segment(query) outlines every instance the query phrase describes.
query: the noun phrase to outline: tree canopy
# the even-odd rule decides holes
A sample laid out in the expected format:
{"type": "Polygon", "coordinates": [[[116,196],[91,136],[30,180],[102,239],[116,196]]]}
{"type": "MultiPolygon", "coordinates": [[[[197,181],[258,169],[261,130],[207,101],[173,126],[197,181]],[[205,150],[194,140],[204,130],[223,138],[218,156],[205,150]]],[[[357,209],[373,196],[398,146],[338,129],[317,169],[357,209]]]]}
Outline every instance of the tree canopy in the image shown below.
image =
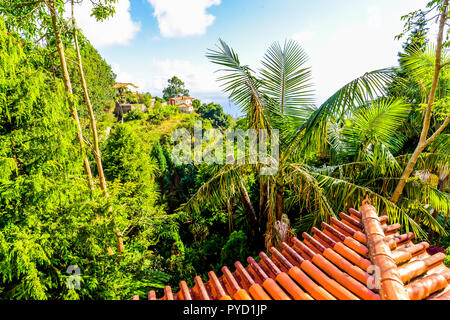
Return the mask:
{"type": "Polygon", "coordinates": [[[185,86],[184,82],[179,79],[178,77],[174,76],[172,78],[168,80],[168,86],[164,89],[163,90],[163,99],[167,101],[171,98],[173,98],[179,96],[188,96],[189,94],[189,90],[185,88],[185,86]]]}
{"type": "Polygon", "coordinates": [[[225,129],[231,126],[232,120],[231,116],[223,112],[223,108],[218,104],[212,103],[204,104],[197,108],[196,112],[202,116],[202,118],[210,120],[215,128],[221,128],[225,129]]]}

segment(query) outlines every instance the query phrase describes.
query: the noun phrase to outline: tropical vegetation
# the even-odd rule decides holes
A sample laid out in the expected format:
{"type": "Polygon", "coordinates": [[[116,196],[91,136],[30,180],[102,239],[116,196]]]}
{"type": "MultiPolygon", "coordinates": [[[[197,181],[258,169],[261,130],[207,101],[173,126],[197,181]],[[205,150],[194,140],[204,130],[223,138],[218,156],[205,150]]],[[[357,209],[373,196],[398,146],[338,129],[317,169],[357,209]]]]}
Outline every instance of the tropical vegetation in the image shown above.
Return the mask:
{"type": "MultiPolygon", "coordinates": [[[[70,19],[64,19],[67,8],[63,0],[0,0],[0,21],[0,299],[127,299],[136,294],[145,297],[150,289],[161,293],[166,284],[176,289],[181,279],[192,285],[195,274],[207,278],[207,272],[246,258],[295,234],[307,231],[350,207],[358,208],[367,195],[379,212],[389,215],[391,223],[400,222],[404,232],[413,231],[417,238],[430,241],[433,252],[450,251],[449,195],[450,103],[449,0],[430,0],[425,11],[415,11],[401,18],[405,23],[404,32],[397,37],[405,42],[397,66],[369,71],[346,84],[321,104],[316,103],[307,53],[294,41],[274,42],[262,56],[261,68],[256,70],[240,60],[236,51],[222,39],[205,57],[217,66],[223,91],[240,110],[242,117],[233,120],[218,103],[194,100],[192,113],[182,113],[178,107],[168,103],[170,98],[190,94],[184,82],[175,75],[169,81],[161,99],[148,93],[118,92],[113,86],[117,78],[111,67],[76,26],[73,11],[70,19]],[[202,121],[203,130],[215,129],[224,134],[230,130],[265,129],[272,144],[279,136],[279,158],[267,159],[279,167],[273,175],[260,175],[263,165],[237,162],[233,164],[180,164],[175,161],[171,152],[176,142],[171,139],[174,129],[185,129],[192,133],[196,121],[202,121]],[[145,105],[147,111],[131,110],[118,122],[113,109],[120,102],[145,105]],[[74,269],[79,270],[80,287],[76,289],[67,285],[74,269]],[[436,16],[437,39],[431,38],[429,31],[436,16]]],[[[114,13],[115,0],[94,1],[92,13],[100,22],[114,13]]]]}

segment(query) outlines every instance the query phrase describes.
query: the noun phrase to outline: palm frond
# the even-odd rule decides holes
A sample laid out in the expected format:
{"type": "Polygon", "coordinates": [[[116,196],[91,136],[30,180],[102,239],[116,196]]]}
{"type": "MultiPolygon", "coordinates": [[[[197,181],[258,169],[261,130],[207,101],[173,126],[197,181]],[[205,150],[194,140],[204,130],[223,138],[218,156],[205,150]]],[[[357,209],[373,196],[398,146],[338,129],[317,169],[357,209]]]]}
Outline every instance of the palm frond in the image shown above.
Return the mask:
{"type": "MultiPolygon", "coordinates": [[[[430,88],[433,81],[435,65],[436,63],[436,44],[429,44],[424,50],[420,48],[416,47],[412,47],[408,50],[408,54],[402,57],[404,67],[413,78],[422,88],[425,94],[428,94],[430,88]]],[[[449,63],[450,59],[450,55],[447,50],[443,50],[441,54],[441,65],[449,63]]]]}
{"type": "Polygon", "coordinates": [[[267,51],[262,62],[264,68],[260,71],[262,83],[262,91],[269,97],[274,100],[281,113],[295,117],[302,112],[302,107],[307,106],[313,103],[312,86],[311,68],[304,66],[308,59],[307,55],[298,43],[293,40],[287,40],[282,47],[278,42],[273,43],[267,51]]]}
{"type": "Polygon", "coordinates": [[[368,101],[374,101],[386,94],[387,85],[394,79],[394,68],[387,68],[369,72],[345,85],[335,93],[318,108],[315,111],[306,122],[305,122],[296,130],[296,134],[290,144],[289,150],[286,154],[288,157],[296,148],[298,153],[307,150],[315,150],[322,147],[326,138],[326,129],[328,121],[339,122],[356,110],[360,106],[366,105],[368,101]]]}
{"type": "Polygon", "coordinates": [[[201,212],[200,207],[207,203],[213,203],[225,206],[227,197],[231,197],[239,191],[239,180],[246,169],[247,164],[238,164],[234,165],[226,165],[219,169],[217,171],[210,180],[203,184],[191,198],[183,205],[178,210],[188,213],[195,214],[201,212]]]}
{"type": "MultiPolygon", "coordinates": [[[[439,172],[444,167],[449,165],[450,161],[447,153],[442,153],[440,152],[436,153],[430,152],[426,152],[420,154],[417,161],[415,166],[415,170],[423,170],[433,172],[439,172]]],[[[401,155],[396,157],[397,162],[399,163],[402,168],[404,168],[409,160],[412,154],[401,155]]]]}
{"type": "Polygon", "coordinates": [[[374,145],[381,144],[393,150],[398,150],[402,145],[403,141],[396,137],[397,130],[407,118],[410,110],[410,106],[404,103],[403,99],[379,99],[371,103],[363,106],[358,109],[349,120],[342,133],[343,139],[347,146],[347,151],[356,155],[356,161],[359,161],[361,154],[365,153],[370,144],[374,145]]]}
{"type": "Polygon", "coordinates": [[[285,185],[292,191],[292,195],[291,199],[287,199],[287,203],[292,205],[294,203],[306,209],[311,213],[314,213],[314,225],[318,224],[322,221],[329,221],[330,217],[336,216],[336,209],[329,202],[324,191],[321,187],[319,182],[314,175],[303,166],[299,164],[288,164],[285,169],[285,185]]]}
{"type": "Polygon", "coordinates": [[[365,160],[369,162],[372,169],[373,174],[368,176],[374,177],[379,176],[394,177],[399,176],[402,172],[402,168],[394,156],[386,145],[381,143],[369,146],[371,150],[363,155],[361,160],[365,160]]]}
{"type": "Polygon", "coordinates": [[[425,198],[432,208],[440,213],[445,216],[446,216],[450,215],[450,195],[435,188],[430,187],[431,188],[427,188],[425,195],[425,198]]]}
{"type": "Polygon", "coordinates": [[[261,83],[253,74],[254,73],[250,67],[246,65],[242,65],[238,56],[233,49],[228,46],[222,39],[219,39],[219,44],[216,50],[208,49],[206,56],[212,63],[225,67],[216,71],[226,73],[218,78],[224,91],[229,94],[229,99],[240,108],[242,112],[246,114],[250,123],[252,128],[257,129],[267,129],[271,127],[269,118],[266,109],[270,108],[269,104],[265,103],[264,98],[260,91],[261,83]]]}
{"type": "Polygon", "coordinates": [[[313,172],[311,174],[319,183],[326,197],[333,206],[337,210],[348,207],[359,207],[359,206],[366,195],[369,195],[372,199],[372,204],[376,207],[378,212],[385,212],[389,216],[392,223],[401,222],[407,231],[411,230],[419,237],[424,237],[425,233],[421,227],[409,216],[407,212],[385,197],[369,188],[341,179],[313,172]]]}

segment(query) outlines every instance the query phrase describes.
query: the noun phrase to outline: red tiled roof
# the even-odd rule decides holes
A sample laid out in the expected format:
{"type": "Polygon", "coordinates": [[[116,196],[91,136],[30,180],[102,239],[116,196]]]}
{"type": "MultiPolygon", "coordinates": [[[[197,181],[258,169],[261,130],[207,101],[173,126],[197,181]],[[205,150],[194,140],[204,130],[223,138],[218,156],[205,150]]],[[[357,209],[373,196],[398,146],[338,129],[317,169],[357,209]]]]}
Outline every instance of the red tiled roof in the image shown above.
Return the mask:
{"type": "MultiPolygon", "coordinates": [[[[295,237],[288,243],[283,242],[279,248],[271,247],[269,253],[260,252],[258,262],[250,256],[247,260],[248,264],[245,268],[240,262],[236,262],[234,272],[224,265],[221,270],[223,274],[220,278],[212,271],[208,273],[209,281],[205,282],[198,276],[194,278],[195,285],[190,289],[184,280],[180,284],[180,290],[174,294],[170,286],[165,287],[163,298],[157,299],[155,291],[149,291],[148,300],[330,300],[376,300],[380,299],[393,300],[450,299],[450,270],[442,263],[446,254],[440,253],[431,256],[425,251],[430,245],[426,242],[413,244],[414,233],[399,234],[400,224],[387,225],[388,216],[378,217],[374,207],[365,199],[359,211],[350,208],[347,214],[343,213],[339,215],[341,219],[332,218],[330,224],[322,222],[322,230],[313,227],[312,234],[302,233],[303,242],[295,237]]],[[[137,295],[131,299],[140,299],[137,295]]]]}

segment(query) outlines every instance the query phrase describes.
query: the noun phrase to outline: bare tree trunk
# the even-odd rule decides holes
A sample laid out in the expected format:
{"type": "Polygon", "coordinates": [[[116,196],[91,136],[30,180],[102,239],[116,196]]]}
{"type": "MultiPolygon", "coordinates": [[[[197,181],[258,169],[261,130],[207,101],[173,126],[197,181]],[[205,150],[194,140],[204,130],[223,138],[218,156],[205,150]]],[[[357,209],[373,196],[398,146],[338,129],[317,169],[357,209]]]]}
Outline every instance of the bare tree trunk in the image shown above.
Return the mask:
{"type": "MultiPolygon", "coordinates": [[[[92,131],[93,136],[94,148],[94,156],[96,163],[99,176],[100,185],[103,192],[106,197],[109,198],[109,195],[102,165],[101,157],[101,153],[99,148],[98,137],[94,112],[90,99],[84,75],[81,56],[78,42],[76,22],[74,14],[74,0],[71,1],[73,33],[75,48],[77,56],[77,62],[80,76],[80,80],[84,94],[86,104],[88,108],[90,119],[90,123],[92,131]]],[[[116,227],[115,232],[118,244],[117,248],[118,252],[123,252],[124,248],[122,232],[116,227]]],[[[112,251],[111,248],[108,248],[108,251],[111,255],[112,251]]],[[[112,212],[112,207],[109,207],[109,211],[112,212]]]]}
{"type": "Polygon", "coordinates": [[[74,14],[74,0],[72,0],[72,16],[73,32],[75,48],[76,52],[81,85],[83,90],[86,103],[89,112],[91,129],[92,129],[94,151],[94,155],[98,171],[100,184],[101,188],[107,197],[109,196],[108,192],[101,159],[101,153],[99,148],[98,137],[94,112],[90,99],[86,83],[82,64],[82,60],[79,48],[77,33],[76,21],[74,14]]]}
{"type": "Polygon", "coordinates": [[[57,20],[56,12],[54,4],[54,0],[45,0],[45,2],[50,11],[52,21],[52,25],[55,36],[56,43],[60,61],[65,88],[68,94],[71,111],[73,117],[77,125],[77,137],[82,153],[84,159],[84,163],[85,171],[88,177],[89,186],[93,191],[94,185],[91,169],[86,155],[84,142],[81,125],[79,119],[77,110],[74,103],[72,88],[70,79],[67,67],[63,43],[62,43],[60,31],[58,27],[57,20]]]}
{"type": "Polygon", "coordinates": [[[396,203],[400,197],[406,184],[407,179],[409,178],[420,155],[425,148],[443,131],[450,121],[450,117],[449,115],[441,126],[431,137],[427,139],[431,118],[432,105],[434,103],[436,91],[439,80],[439,75],[442,68],[441,59],[444,27],[447,19],[448,7],[448,0],[444,0],[442,11],[440,15],[439,31],[438,33],[436,55],[434,76],[429,97],[422,130],[418,145],[417,146],[407,164],[401,176],[398,184],[392,195],[391,200],[392,202],[396,203]]]}

